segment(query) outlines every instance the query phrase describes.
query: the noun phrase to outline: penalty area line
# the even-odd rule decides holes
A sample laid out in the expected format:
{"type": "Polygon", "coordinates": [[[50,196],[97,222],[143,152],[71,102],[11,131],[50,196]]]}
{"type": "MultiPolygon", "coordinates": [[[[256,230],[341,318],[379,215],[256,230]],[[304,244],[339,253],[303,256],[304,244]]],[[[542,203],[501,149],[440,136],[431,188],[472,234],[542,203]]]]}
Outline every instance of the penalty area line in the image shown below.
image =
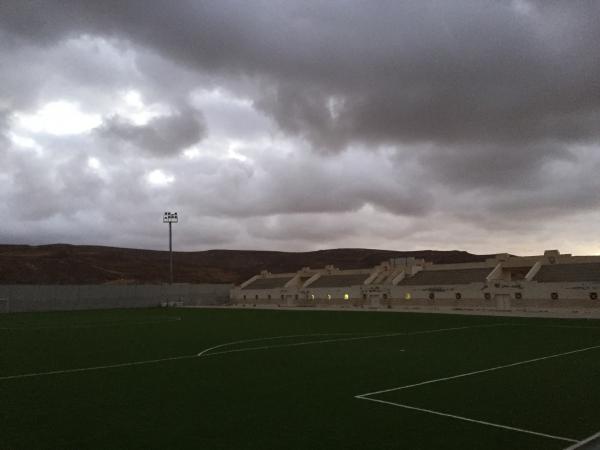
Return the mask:
{"type": "Polygon", "coordinates": [[[426,413],[460,420],[477,424],[513,431],[551,439],[574,443],[578,443],[579,441],[575,439],[566,437],[553,435],[549,434],[501,424],[480,420],[465,417],[433,410],[411,406],[409,405],[356,395],[355,398],[383,404],[426,413]]]}
{"type": "Polygon", "coordinates": [[[389,405],[455,419],[505,429],[573,443],[577,444],[566,450],[582,447],[583,443],[588,443],[599,437],[600,433],[592,436],[584,441],[580,441],[576,439],[553,435],[509,426],[465,417],[442,412],[384,400],[371,397],[375,395],[414,388],[435,383],[467,377],[475,375],[528,364],[545,360],[552,359],[593,350],[600,349],[599,345],[569,351],[526,360],[494,367],[441,378],[434,379],[418,383],[361,394],[355,396],[356,399],[372,401],[377,403],[389,405]]]}
{"type": "Polygon", "coordinates": [[[380,390],[357,395],[362,398],[384,393],[408,389],[425,385],[461,378],[494,371],[529,364],[545,360],[557,358],[565,356],[584,352],[592,350],[599,349],[600,345],[587,347],[565,352],[545,356],[512,363],[474,371],[447,377],[439,378],[421,382],[403,386],[380,390]]]}
{"type": "MultiPolygon", "coordinates": [[[[580,441],[575,444],[564,449],[565,450],[571,450],[582,449],[589,444],[596,444],[600,443],[600,432],[598,432],[580,441]]],[[[593,450],[593,448],[589,446],[589,450],[593,450]]],[[[595,448],[599,448],[597,445],[595,448]]]]}

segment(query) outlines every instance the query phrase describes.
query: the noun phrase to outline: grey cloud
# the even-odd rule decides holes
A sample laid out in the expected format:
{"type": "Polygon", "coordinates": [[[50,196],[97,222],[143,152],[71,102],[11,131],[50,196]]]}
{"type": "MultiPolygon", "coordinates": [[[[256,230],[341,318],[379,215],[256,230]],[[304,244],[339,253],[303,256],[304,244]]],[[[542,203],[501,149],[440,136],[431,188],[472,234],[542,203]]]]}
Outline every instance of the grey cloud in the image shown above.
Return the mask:
{"type": "Polygon", "coordinates": [[[114,141],[118,144],[125,144],[157,156],[166,157],[177,153],[201,140],[205,133],[205,129],[202,118],[198,113],[188,108],[184,110],[179,110],[171,115],[154,118],[148,123],[144,125],[136,125],[118,116],[112,117],[105,121],[97,131],[101,138],[109,142],[114,141]]]}
{"type": "MultiPolygon", "coordinates": [[[[224,245],[239,234],[239,225],[225,218],[195,216],[193,207],[178,205],[178,194],[169,188],[150,187],[145,176],[155,168],[154,159],[146,160],[135,154],[116,155],[89,136],[55,137],[47,141],[40,140],[45,152],[39,154],[27,149],[9,148],[0,175],[4,187],[0,193],[0,214],[9,219],[0,232],[0,241],[7,243],[44,243],[61,242],[131,246],[146,248],[163,248],[165,242],[161,211],[171,208],[182,212],[182,221],[178,226],[177,244],[180,249],[219,245],[224,245]],[[88,157],[93,155],[102,162],[99,170],[88,166],[88,157]]],[[[158,166],[177,173],[177,168],[165,162],[165,166],[158,166]]]]}
{"type": "Polygon", "coordinates": [[[108,96],[102,92],[124,89],[132,85],[144,84],[144,77],[136,70],[130,46],[123,45],[117,46],[119,41],[93,38],[89,36],[81,36],[77,39],[64,40],[49,48],[41,47],[37,43],[18,39],[14,45],[8,45],[6,39],[9,35],[0,28],[0,63],[2,67],[0,74],[0,99],[4,101],[11,110],[24,110],[35,109],[42,103],[63,98],[74,98],[83,103],[88,102],[100,107],[107,106],[107,97],[114,103],[114,96],[108,96]]]}
{"type": "Polygon", "coordinates": [[[274,133],[274,124],[265,116],[257,113],[252,103],[246,99],[241,99],[230,97],[231,93],[224,94],[219,90],[202,89],[204,90],[192,92],[190,103],[196,108],[204,112],[206,126],[210,131],[210,137],[218,139],[237,140],[242,143],[254,140],[259,140],[274,133]]]}
{"type": "Polygon", "coordinates": [[[428,236],[422,240],[425,246],[431,245],[432,236],[441,241],[455,230],[440,230],[433,224],[429,218],[418,217],[403,221],[393,214],[378,212],[375,217],[372,210],[368,207],[357,212],[343,213],[296,214],[274,215],[263,217],[254,217],[248,220],[246,229],[250,236],[268,244],[274,242],[280,246],[283,242],[287,247],[300,250],[309,248],[314,249],[330,247],[351,247],[355,241],[359,240],[369,247],[418,249],[420,244],[415,244],[422,235],[428,236]]]}
{"type": "Polygon", "coordinates": [[[573,149],[568,158],[548,159],[539,167],[535,181],[508,178],[502,183],[493,171],[486,171],[485,167],[470,168],[482,173],[476,177],[488,175],[491,179],[485,181],[485,187],[469,188],[468,184],[473,182],[468,180],[467,185],[460,191],[451,190],[443,193],[437,189],[433,192],[440,206],[437,211],[447,217],[445,221],[450,224],[462,223],[488,231],[490,240],[494,240],[501,236],[518,239],[526,233],[533,235],[550,226],[558,227],[555,237],[561,239],[572,231],[573,222],[582,220],[590,224],[594,221],[593,216],[600,205],[597,193],[600,188],[600,180],[597,175],[600,171],[600,160],[592,156],[598,152],[598,146],[585,148],[573,149]]]}
{"type": "Polygon", "coordinates": [[[199,192],[207,193],[202,202],[206,213],[235,217],[249,217],[276,214],[322,213],[356,211],[367,205],[402,216],[421,216],[427,214],[434,207],[434,200],[427,188],[419,185],[419,174],[413,172],[414,168],[397,171],[391,163],[382,165],[383,161],[367,152],[350,152],[342,160],[307,153],[283,154],[277,149],[270,149],[258,155],[251,162],[231,161],[221,161],[205,158],[189,163],[184,173],[180,173],[186,181],[197,188],[181,194],[191,205],[197,197],[199,192]]]}
{"type": "Polygon", "coordinates": [[[81,176],[81,168],[85,166],[85,161],[79,156],[67,158],[50,165],[46,159],[33,156],[25,152],[15,157],[7,158],[7,163],[11,170],[11,183],[2,187],[9,195],[5,205],[12,211],[11,217],[26,221],[33,221],[49,219],[59,215],[70,219],[81,210],[91,209],[95,206],[102,187],[102,181],[94,177],[81,176]]]}
{"type": "Polygon", "coordinates": [[[311,242],[313,245],[323,243],[346,239],[356,235],[358,231],[355,223],[340,215],[331,215],[327,216],[317,215],[306,214],[300,215],[271,216],[266,218],[257,218],[250,220],[247,229],[248,232],[251,236],[267,240],[284,241],[298,241],[311,242]]]}
{"type": "Polygon", "coordinates": [[[352,140],[374,142],[434,140],[440,142],[479,141],[483,135],[487,140],[519,142],[551,138],[562,140],[599,138],[593,121],[577,120],[598,113],[600,101],[596,83],[600,69],[597,44],[599,33],[594,19],[600,18],[600,6],[590,2],[532,2],[532,15],[522,15],[508,2],[462,1],[456,2],[388,2],[374,7],[369,2],[283,3],[274,8],[270,2],[236,2],[200,3],[178,2],[177,6],[159,2],[117,2],[58,4],[45,2],[35,8],[14,4],[5,8],[4,24],[9,30],[38,40],[84,32],[121,36],[156,49],[167,57],[203,71],[263,77],[268,88],[257,100],[285,130],[311,138],[315,144],[338,148],[352,140]],[[346,104],[336,119],[329,117],[328,98],[337,97],[346,104]]]}
{"type": "Polygon", "coordinates": [[[511,192],[517,190],[530,189],[544,183],[544,164],[548,162],[575,159],[574,155],[563,145],[552,141],[525,144],[513,143],[490,144],[485,142],[477,144],[466,144],[458,146],[448,146],[441,148],[434,146],[422,150],[419,156],[421,162],[427,169],[431,178],[437,182],[450,185],[459,192],[468,189],[479,188],[491,191],[504,190],[511,192]]]}
{"type": "Polygon", "coordinates": [[[321,2],[182,2],[111,1],[97,2],[53,1],[35,2],[3,1],[0,11],[0,177],[14,182],[0,197],[42,236],[46,223],[49,236],[59,236],[69,217],[95,230],[93,218],[122,226],[122,241],[159,245],[158,231],[138,234],[134,216],[148,221],[167,204],[188,213],[198,227],[207,220],[204,243],[218,245],[276,242],[336,242],[336,236],[365,242],[368,234],[378,235],[382,246],[402,231],[418,240],[418,229],[427,223],[429,240],[443,227],[442,237],[460,242],[482,242],[489,231],[534,230],[538,221],[591,213],[597,207],[595,174],[599,168],[600,70],[600,6],[597,2],[526,1],[520,11],[512,1],[491,1],[321,2]],[[163,104],[176,112],[137,128],[121,116],[108,117],[102,127],[83,139],[35,136],[47,154],[35,160],[18,152],[1,132],[8,129],[11,111],[30,111],[55,98],[70,98],[107,110],[117,92],[138,89],[146,104],[163,104]],[[223,101],[193,104],[194,92],[221,89],[233,98],[243,98],[243,107],[223,101]],[[212,155],[189,161],[179,157],[180,150],[198,142],[214,146],[212,155]],[[163,188],[149,187],[144,176],[157,168],[175,177],[173,184],[163,188]],[[84,169],[89,155],[100,159],[107,177],[84,169]],[[248,158],[244,162],[224,158],[235,139],[236,151],[248,158]],[[465,223],[481,232],[470,241],[458,232],[465,223]],[[371,215],[386,226],[377,228],[365,218],[371,215]]]}
{"type": "Polygon", "coordinates": [[[3,157],[9,146],[8,139],[6,135],[6,131],[8,128],[9,112],[7,108],[3,109],[2,105],[0,105],[0,157],[3,157]]]}
{"type": "MultiPolygon", "coordinates": [[[[454,148],[480,146],[482,150],[463,153],[473,167],[481,162],[479,155],[504,155],[499,177],[536,179],[539,164],[557,154],[555,150],[540,151],[548,141],[564,148],[573,143],[599,141],[600,92],[596,85],[600,74],[599,30],[600,6],[591,2],[529,2],[529,11],[519,10],[512,1],[461,1],[455,2],[384,2],[375,7],[369,2],[281,3],[275,9],[270,2],[225,1],[216,3],[179,2],[175,6],[159,2],[45,3],[32,7],[22,3],[5,6],[4,27],[12,33],[35,42],[89,33],[123,39],[153,50],[172,61],[198,73],[204,80],[227,80],[253,78],[259,88],[245,94],[285,132],[308,140],[315,151],[338,151],[358,142],[368,146],[433,143],[439,157],[453,165],[454,148]]],[[[443,170],[445,183],[462,185],[466,179],[460,171],[443,170]]],[[[168,82],[169,74],[160,72],[166,65],[154,62],[149,65],[158,83],[168,82]]]]}

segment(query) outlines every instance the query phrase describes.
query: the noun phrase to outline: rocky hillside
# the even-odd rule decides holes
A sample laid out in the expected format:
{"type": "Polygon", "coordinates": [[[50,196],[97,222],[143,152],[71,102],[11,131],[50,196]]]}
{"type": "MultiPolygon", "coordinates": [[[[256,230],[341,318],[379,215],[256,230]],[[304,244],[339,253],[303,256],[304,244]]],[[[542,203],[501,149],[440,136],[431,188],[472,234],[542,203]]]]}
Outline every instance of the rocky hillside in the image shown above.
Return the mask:
{"type": "MultiPolygon", "coordinates": [[[[122,248],[57,244],[40,246],[0,245],[0,284],[88,284],[111,283],[160,283],[168,281],[168,252],[122,248]]],[[[305,266],[316,268],[331,264],[344,269],[371,267],[389,258],[412,256],[437,263],[451,263],[481,261],[490,255],[476,255],[461,251],[440,251],[426,250],[409,252],[367,249],[333,249],[299,253],[264,251],[229,250],[213,250],[194,252],[174,252],[174,282],[207,283],[239,283],[264,269],[275,273],[280,272],[295,271],[305,266]]]]}

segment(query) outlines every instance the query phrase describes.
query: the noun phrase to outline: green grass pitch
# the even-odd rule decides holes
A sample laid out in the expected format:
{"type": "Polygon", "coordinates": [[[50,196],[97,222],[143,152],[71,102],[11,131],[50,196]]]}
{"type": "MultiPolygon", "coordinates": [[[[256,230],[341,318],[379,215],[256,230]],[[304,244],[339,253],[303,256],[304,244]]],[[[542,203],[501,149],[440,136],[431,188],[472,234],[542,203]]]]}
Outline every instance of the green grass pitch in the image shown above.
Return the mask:
{"type": "Polygon", "coordinates": [[[403,313],[249,309],[149,309],[0,315],[0,449],[272,449],[565,449],[600,431],[600,321],[403,313]]]}

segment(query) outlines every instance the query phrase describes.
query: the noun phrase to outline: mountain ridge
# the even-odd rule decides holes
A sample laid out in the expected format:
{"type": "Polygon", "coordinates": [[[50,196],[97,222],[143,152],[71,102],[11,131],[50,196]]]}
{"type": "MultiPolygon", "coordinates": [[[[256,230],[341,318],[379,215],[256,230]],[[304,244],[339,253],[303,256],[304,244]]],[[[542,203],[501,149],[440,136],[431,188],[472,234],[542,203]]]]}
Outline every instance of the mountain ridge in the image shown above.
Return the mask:
{"type": "MultiPolygon", "coordinates": [[[[90,245],[50,244],[37,246],[23,245],[0,245],[0,284],[158,284],[168,282],[169,252],[165,251],[90,245]]],[[[371,267],[391,258],[412,256],[436,263],[454,263],[482,261],[493,255],[480,255],[458,250],[443,251],[433,250],[403,251],[354,248],[340,248],[301,252],[292,252],[261,250],[223,250],[219,249],[184,252],[173,252],[174,266],[174,281],[186,283],[240,283],[263,270],[274,272],[294,272],[305,266],[316,268],[333,265],[342,269],[350,269],[371,267]]]]}

